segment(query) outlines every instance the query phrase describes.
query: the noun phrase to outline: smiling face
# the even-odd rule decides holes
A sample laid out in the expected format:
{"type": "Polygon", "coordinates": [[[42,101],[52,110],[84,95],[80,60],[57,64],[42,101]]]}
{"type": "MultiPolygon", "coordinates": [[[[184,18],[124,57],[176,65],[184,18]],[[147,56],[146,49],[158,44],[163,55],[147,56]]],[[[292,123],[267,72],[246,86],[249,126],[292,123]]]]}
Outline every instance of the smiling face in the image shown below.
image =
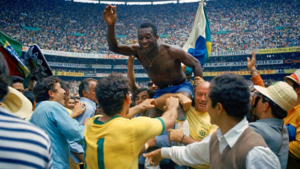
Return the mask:
{"type": "Polygon", "coordinates": [[[75,100],[73,99],[69,99],[68,104],[68,108],[72,110],[74,109],[75,104],[75,100]]]}
{"type": "Polygon", "coordinates": [[[209,89],[209,87],[210,83],[208,82],[204,82],[200,84],[199,84],[196,89],[195,94],[195,110],[202,113],[206,112],[206,106],[207,102],[206,95],[209,89]]]}
{"type": "Polygon", "coordinates": [[[62,88],[61,87],[60,83],[55,83],[54,87],[54,91],[50,92],[53,94],[50,96],[50,100],[52,96],[52,101],[55,101],[59,103],[64,106],[64,100],[65,94],[65,90],[62,88]]]}
{"type": "Polygon", "coordinates": [[[157,45],[158,35],[154,36],[153,31],[151,27],[146,27],[148,28],[140,28],[138,31],[138,42],[142,49],[147,53],[151,52],[156,46],[157,45]]]}

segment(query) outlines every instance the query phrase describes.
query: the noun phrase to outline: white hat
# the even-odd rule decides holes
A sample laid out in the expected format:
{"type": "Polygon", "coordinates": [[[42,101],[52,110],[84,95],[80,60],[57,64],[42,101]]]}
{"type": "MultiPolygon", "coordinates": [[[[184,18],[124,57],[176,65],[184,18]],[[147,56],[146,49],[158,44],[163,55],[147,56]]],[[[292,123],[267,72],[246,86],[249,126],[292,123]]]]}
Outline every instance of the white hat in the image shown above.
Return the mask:
{"type": "Polygon", "coordinates": [[[15,115],[23,119],[25,119],[31,112],[32,114],[32,103],[21,93],[15,89],[9,86],[8,85],[9,90],[8,94],[6,98],[2,103],[4,109],[8,110],[15,115]]]}
{"type": "Polygon", "coordinates": [[[285,76],[285,78],[284,76],[285,80],[290,79],[299,85],[300,85],[300,69],[297,70],[292,74],[289,76],[285,76]]]}
{"type": "Polygon", "coordinates": [[[288,111],[295,106],[296,106],[297,102],[297,95],[293,88],[288,84],[285,82],[280,81],[276,83],[275,83],[267,88],[255,85],[254,88],[259,92],[270,99],[283,109],[287,111],[288,111]]]}

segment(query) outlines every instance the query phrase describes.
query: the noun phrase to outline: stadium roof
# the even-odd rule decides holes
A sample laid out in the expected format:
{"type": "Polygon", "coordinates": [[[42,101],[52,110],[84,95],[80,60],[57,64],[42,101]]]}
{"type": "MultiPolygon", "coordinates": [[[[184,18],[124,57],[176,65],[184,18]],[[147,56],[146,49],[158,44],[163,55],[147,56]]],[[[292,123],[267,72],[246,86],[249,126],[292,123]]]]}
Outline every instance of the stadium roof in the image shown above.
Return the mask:
{"type": "MultiPolygon", "coordinates": [[[[152,5],[158,4],[175,3],[183,3],[194,2],[198,2],[202,0],[102,0],[104,1],[100,0],[64,0],[67,1],[71,1],[84,3],[107,4],[117,4],[138,5],[147,5],[154,4],[152,5]]],[[[210,0],[205,0],[205,1],[209,1],[210,0]]],[[[211,0],[212,1],[214,0],[211,0]]]]}

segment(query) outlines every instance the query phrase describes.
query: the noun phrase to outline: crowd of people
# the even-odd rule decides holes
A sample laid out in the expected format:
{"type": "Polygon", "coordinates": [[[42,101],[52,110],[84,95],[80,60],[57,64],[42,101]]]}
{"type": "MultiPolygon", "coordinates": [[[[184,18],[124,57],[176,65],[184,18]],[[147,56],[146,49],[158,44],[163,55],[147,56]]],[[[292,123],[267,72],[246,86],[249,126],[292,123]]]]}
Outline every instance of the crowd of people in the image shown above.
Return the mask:
{"type": "MultiPolygon", "coordinates": [[[[99,44],[106,44],[111,51],[128,56],[127,69],[116,72],[106,72],[110,75],[98,79],[89,77],[80,80],[66,82],[48,70],[49,66],[40,51],[28,53],[31,61],[24,66],[21,60],[12,56],[17,52],[7,39],[0,47],[0,168],[51,168],[76,169],[113,168],[148,169],[232,168],[251,169],[257,168],[284,169],[298,168],[300,164],[300,122],[300,70],[296,63],[289,67],[296,68],[291,75],[279,70],[275,79],[268,78],[258,70],[273,69],[284,69],[287,64],[264,66],[259,65],[259,57],[253,48],[251,57],[241,57],[246,64],[243,69],[250,73],[251,78],[233,73],[223,73],[205,81],[204,75],[207,68],[203,68],[200,61],[180,48],[169,45],[182,45],[175,39],[163,39],[169,44],[159,44],[156,26],[149,22],[143,23],[137,28],[135,24],[146,21],[157,23],[159,30],[166,34],[180,34],[179,29],[188,29],[186,23],[193,21],[193,12],[187,11],[197,7],[189,4],[162,6],[143,6],[132,11],[133,6],[124,6],[117,10],[115,6],[107,5],[103,11],[102,5],[94,6],[61,1],[42,1],[42,5],[35,1],[29,0],[20,5],[17,0],[4,3],[0,2],[1,16],[1,24],[6,32],[21,33],[12,37],[28,43],[35,41],[45,48],[61,50],[68,49],[95,52],[100,50],[99,44]],[[118,35],[132,35],[131,39],[118,39],[130,44],[138,32],[139,46],[120,45],[115,36],[114,26],[118,35]],[[135,73],[145,71],[151,81],[137,83],[135,73]],[[136,56],[144,69],[137,70],[133,69],[136,56]],[[143,13],[146,8],[152,8],[146,14],[141,16],[142,20],[136,19],[138,12],[143,13]],[[21,17],[15,17],[14,10],[21,11],[21,17]],[[103,20],[107,23],[107,42],[104,36],[106,27],[103,20]],[[29,75],[22,72],[26,67],[29,71],[29,75]],[[103,18],[97,13],[101,7],[103,18]],[[176,17],[165,18],[167,14],[176,17]],[[192,73],[183,65],[191,68],[192,73]],[[30,30],[38,32],[25,33],[30,30]],[[133,21],[132,26],[127,20],[133,21]]],[[[267,3],[260,1],[224,1],[207,3],[215,8],[208,8],[212,16],[220,19],[212,22],[214,34],[226,39],[221,31],[230,31],[230,27],[241,35],[243,42],[246,32],[260,33],[261,24],[266,31],[286,30],[282,24],[288,25],[290,32],[298,24],[297,9],[286,9],[293,5],[299,5],[298,1],[271,1],[267,3]],[[233,24],[232,19],[243,22],[233,24]],[[264,9],[275,11],[266,14],[264,9]],[[259,20],[251,19],[252,14],[259,20]],[[282,11],[282,18],[277,16],[282,11]]],[[[278,47],[276,36],[270,40],[258,40],[258,44],[250,42],[249,44],[236,40],[239,44],[233,45],[232,41],[215,42],[214,51],[225,50],[246,49],[248,44],[254,47],[278,47]]],[[[283,42],[281,46],[294,45],[295,35],[283,42]]],[[[287,59],[282,55],[272,55],[270,59],[287,59]]],[[[76,71],[64,67],[53,69],[57,71],[76,71]]],[[[85,60],[83,64],[93,64],[92,60],[85,60]]],[[[227,57],[232,61],[240,61],[235,57],[227,57]]],[[[65,57],[52,60],[64,62],[65,57]]],[[[122,63],[122,61],[106,61],[107,65],[113,62],[122,63]]],[[[213,61],[223,63],[218,57],[213,61]]],[[[82,63],[72,58],[72,63],[82,63]]],[[[214,71],[224,68],[215,66],[214,71]]],[[[61,77],[69,80],[74,77],[61,77]]],[[[225,67],[227,71],[235,68],[225,67]]],[[[298,56],[290,53],[292,58],[298,56]]],[[[96,70],[86,70],[92,72],[96,70]]]]}
{"type": "MultiPolygon", "coordinates": [[[[102,11],[105,6],[104,4],[90,4],[67,2],[50,2],[29,0],[23,1],[13,0],[8,2],[0,1],[0,25],[1,31],[23,43],[26,47],[36,43],[43,49],[84,53],[108,53],[108,47],[106,41],[106,25],[101,15],[102,11]],[[39,30],[31,30],[36,27],[39,30]]],[[[273,1],[253,0],[241,1],[219,0],[219,1],[207,1],[207,13],[210,23],[212,46],[212,52],[236,51],[255,48],[259,49],[264,48],[272,48],[300,46],[300,31],[299,10],[297,10],[300,4],[298,0],[277,0],[273,1]]],[[[186,3],[182,4],[148,5],[118,5],[118,19],[116,27],[119,42],[123,44],[131,44],[137,41],[136,33],[138,26],[143,22],[150,22],[155,23],[158,28],[158,32],[161,37],[159,42],[180,46],[182,47],[187,40],[191,31],[198,4],[196,3],[186,3]]]]}
{"type": "MultiPolygon", "coordinates": [[[[252,76],[251,80],[254,86],[250,89],[246,80],[243,76],[228,73],[214,77],[210,82],[202,80],[194,89],[194,103],[186,96],[180,93],[164,95],[154,98],[160,89],[150,81],[147,88],[140,86],[133,88],[129,79],[118,73],[113,73],[99,80],[88,78],[78,81],[66,82],[55,76],[50,76],[36,82],[34,86],[24,89],[22,77],[9,77],[5,59],[0,52],[0,117],[0,135],[0,165],[5,168],[77,168],[136,168],[178,168],[185,169],[189,166],[193,168],[218,168],[222,167],[255,168],[294,168],[299,166],[299,142],[298,124],[300,100],[300,69],[285,78],[285,83],[282,79],[266,88],[255,66],[255,53],[252,58],[247,60],[247,66],[252,76]],[[149,110],[161,106],[161,98],[167,98],[164,107],[164,113],[156,118],[149,118],[149,110]],[[186,108],[184,121],[175,124],[179,104],[186,108]],[[182,127],[188,123],[189,128],[182,127]]],[[[270,78],[265,80],[270,83],[270,78]]]]}

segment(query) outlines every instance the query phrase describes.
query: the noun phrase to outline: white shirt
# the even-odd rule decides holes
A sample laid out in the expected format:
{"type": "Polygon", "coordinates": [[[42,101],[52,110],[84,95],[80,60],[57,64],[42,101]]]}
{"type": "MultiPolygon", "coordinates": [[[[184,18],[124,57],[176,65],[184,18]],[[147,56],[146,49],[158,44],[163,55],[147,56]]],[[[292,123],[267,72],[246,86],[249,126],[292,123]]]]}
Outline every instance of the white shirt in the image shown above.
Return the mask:
{"type": "MultiPolygon", "coordinates": [[[[161,155],[163,158],[167,158],[172,160],[176,163],[180,165],[187,166],[197,166],[206,164],[210,163],[210,155],[209,146],[211,135],[206,136],[201,142],[196,142],[188,145],[184,147],[185,146],[178,147],[174,146],[170,148],[161,148],[161,155]]],[[[246,168],[250,169],[273,168],[280,169],[280,163],[277,156],[267,147],[260,146],[256,146],[248,152],[246,160],[246,168]]],[[[219,128],[217,131],[217,137],[219,141],[219,149],[221,154],[228,144],[231,149],[241,135],[249,126],[248,122],[245,117],[243,120],[231,129],[223,136],[219,128]]]]}

